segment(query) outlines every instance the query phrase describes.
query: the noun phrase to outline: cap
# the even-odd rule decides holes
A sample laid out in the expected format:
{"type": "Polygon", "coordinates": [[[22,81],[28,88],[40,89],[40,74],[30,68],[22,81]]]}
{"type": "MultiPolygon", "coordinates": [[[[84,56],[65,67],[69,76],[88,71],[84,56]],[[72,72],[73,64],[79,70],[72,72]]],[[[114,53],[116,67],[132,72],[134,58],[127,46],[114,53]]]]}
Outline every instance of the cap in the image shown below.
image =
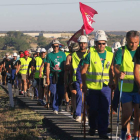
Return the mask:
{"type": "Polygon", "coordinates": [[[72,43],[71,46],[72,48],[72,52],[78,51],[80,48],[78,43],[72,43]]]}
{"type": "Polygon", "coordinates": [[[17,53],[12,53],[14,54],[12,55],[17,57],[17,53]]]}
{"type": "Polygon", "coordinates": [[[96,31],[95,37],[96,36],[99,34],[106,35],[105,31],[101,30],[100,30],[96,31]]]}
{"type": "Polygon", "coordinates": [[[29,55],[29,52],[28,51],[24,51],[24,55],[27,56],[29,55]]]}
{"type": "Polygon", "coordinates": [[[59,42],[60,41],[56,39],[52,41],[52,44],[62,44],[59,42]]]}
{"type": "Polygon", "coordinates": [[[36,51],[36,52],[40,53],[41,48],[37,48],[36,51]]]}
{"type": "Polygon", "coordinates": [[[46,51],[46,49],[45,48],[41,48],[40,52],[43,53],[47,52],[46,51]]]}
{"type": "Polygon", "coordinates": [[[20,55],[20,58],[24,57],[24,54],[22,52],[20,55]]]}
{"type": "Polygon", "coordinates": [[[69,50],[68,46],[65,46],[64,49],[64,51],[68,52],[69,50]]]}
{"type": "Polygon", "coordinates": [[[85,35],[82,35],[78,38],[78,42],[88,42],[88,40],[86,36],[85,35]]]}
{"type": "Polygon", "coordinates": [[[107,41],[107,39],[106,35],[102,34],[98,34],[95,38],[95,41],[107,41]]]}

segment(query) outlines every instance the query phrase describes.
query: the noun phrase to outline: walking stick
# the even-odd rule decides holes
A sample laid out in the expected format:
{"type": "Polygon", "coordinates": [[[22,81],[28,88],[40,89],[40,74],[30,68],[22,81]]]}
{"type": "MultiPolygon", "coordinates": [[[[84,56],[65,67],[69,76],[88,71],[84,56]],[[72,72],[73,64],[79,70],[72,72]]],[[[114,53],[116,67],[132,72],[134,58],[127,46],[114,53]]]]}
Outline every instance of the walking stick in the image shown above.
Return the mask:
{"type": "Polygon", "coordinates": [[[85,104],[86,96],[86,92],[84,95],[84,112],[83,116],[84,120],[84,140],[86,137],[86,125],[85,127],[86,117],[85,113],[86,107],[86,102],[85,104]]]}
{"type": "Polygon", "coordinates": [[[112,97],[113,89],[111,89],[111,119],[110,117],[111,121],[110,119],[111,125],[111,140],[112,140],[112,97]]]}
{"type": "Polygon", "coordinates": [[[116,136],[116,140],[117,140],[118,134],[119,121],[119,118],[120,106],[122,94],[122,93],[123,79],[122,81],[121,79],[121,83],[120,94],[119,103],[118,110],[117,123],[117,127],[116,136]]]}

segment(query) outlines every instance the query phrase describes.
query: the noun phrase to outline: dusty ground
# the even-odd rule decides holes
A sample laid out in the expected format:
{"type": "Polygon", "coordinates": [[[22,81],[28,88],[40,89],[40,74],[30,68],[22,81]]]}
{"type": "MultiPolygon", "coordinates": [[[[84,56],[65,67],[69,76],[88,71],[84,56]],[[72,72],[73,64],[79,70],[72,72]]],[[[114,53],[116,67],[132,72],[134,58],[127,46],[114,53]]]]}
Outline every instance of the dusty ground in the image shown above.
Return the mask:
{"type": "Polygon", "coordinates": [[[17,104],[15,108],[15,109],[10,108],[9,105],[9,98],[8,96],[2,88],[0,86],[0,140],[39,140],[53,140],[49,133],[48,133],[46,128],[43,128],[42,123],[43,116],[41,116],[38,114],[28,109],[22,108],[20,108],[17,104]],[[42,135],[45,135],[43,138],[42,135]]]}

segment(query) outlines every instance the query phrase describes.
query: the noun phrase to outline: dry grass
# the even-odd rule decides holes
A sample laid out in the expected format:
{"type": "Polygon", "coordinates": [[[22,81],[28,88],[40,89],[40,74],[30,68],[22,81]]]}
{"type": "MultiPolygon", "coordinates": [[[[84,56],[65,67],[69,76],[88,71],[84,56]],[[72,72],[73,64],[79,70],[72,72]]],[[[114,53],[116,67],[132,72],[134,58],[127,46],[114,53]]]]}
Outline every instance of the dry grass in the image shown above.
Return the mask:
{"type": "Polygon", "coordinates": [[[13,109],[9,108],[9,98],[8,96],[2,88],[0,86],[0,140],[36,140],[40,139],[47,140],[51,140],[53,139],[49,136],[45,136],[47,137],[41,138],[41,134],[47,133],[45,132],[47,131],[46,129],[42,127],[42,122],[43,116],[41,116],[38,114],[28,109],[22,109],[18,107],[18,106],[13,109]]]}

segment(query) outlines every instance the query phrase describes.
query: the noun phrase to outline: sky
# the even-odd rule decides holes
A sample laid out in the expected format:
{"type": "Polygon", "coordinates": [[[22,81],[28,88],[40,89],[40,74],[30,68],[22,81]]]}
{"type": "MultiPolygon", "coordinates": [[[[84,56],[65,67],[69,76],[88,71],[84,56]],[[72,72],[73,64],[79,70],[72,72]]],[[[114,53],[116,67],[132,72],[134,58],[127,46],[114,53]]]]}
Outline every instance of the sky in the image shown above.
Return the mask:
{"type": "Polygon", "coordinates": [[[117,31],[140,30],[140,7],[139,9],[140,4],[140,0],[84,0],[80,0],[82,1],[76,0],[26,0],[22,1],[16,0],[0,0],[0,31],[12,31],[16,30],[27,31],[31,30],[36,31],[76,31],[80,29],[83,24],[82,16],[80,12],[79,6],[79,2],[81,2],[91,7],[96,10],[98,14],[94,16],[95,24],[94,22],[92,26],[93,26],[95,30],[116,31],[117,31]],[[13,5],[15,4],[43,4],[41,5],[13,5]],[[56,4],[50,4],[46,5],[46,3],[54,3],[56,4]],[[61,3],[68,3],[66,4],[59,4],[61,3]],[[69,3],[74,3],[75,4],[71,4],[69,3]]]}

